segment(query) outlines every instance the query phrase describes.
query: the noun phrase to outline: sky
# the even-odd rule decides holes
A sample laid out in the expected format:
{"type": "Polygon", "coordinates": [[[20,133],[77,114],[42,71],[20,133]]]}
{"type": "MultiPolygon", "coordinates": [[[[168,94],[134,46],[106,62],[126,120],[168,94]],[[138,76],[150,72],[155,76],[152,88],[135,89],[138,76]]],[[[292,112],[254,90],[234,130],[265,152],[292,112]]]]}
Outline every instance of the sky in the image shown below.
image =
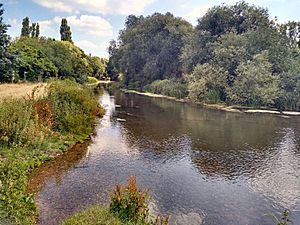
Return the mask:
{"type": "MultiPolygon", "coordinates": [[[[4,5],[5,12],[4,15],[4,21],[12,26],[8,29],[11,37],[15,38],[20,35],[21,25],[23,18],[27,16],[30,18],[30,22],[39,22],[41,29],[41,36],[51,37],[56,39],[60,39],[59,28],[62,17],[67,19],[71,29],[74,43],[81,48],[88,54],[103,57],[108,57],[107,49],[109,41],[118,37],[119,30],[123,28],[126,17],[131,14],[148,16],[156,12],[164,13],[171,12],[176,16],[181,17],[196,25],[199,17],[203,16],[210,7],[224,3],[231,5],[237,2],[236,0],[139,0],[0,0],[4,5]]],[[[290,20],[300,21],[300,0],[246,0],[246,2],[269,9],[269,13],[272,18],[277,17],[279,22],[286,22],[290,20]]]]}

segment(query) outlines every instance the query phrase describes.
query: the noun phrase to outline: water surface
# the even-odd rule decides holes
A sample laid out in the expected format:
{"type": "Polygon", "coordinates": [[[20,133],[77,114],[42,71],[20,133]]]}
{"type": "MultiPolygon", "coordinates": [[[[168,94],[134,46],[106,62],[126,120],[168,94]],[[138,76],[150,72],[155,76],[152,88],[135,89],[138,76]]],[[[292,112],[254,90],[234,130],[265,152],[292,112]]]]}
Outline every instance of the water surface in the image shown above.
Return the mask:
{"type": "Polygon", "coordinates": [[[153,198],[151,207],[155,212],[172,216],[172,224],[247,225],[272,225],[277,224],[270,214],[290,209],[294,224],[300,224],[300,117],[289,118],[272,115],[256,115],[226,112],[201,108],[200,106],[163,99],[146,97],[133,94],[116,93],[115,97],[105,94],[99,100],[107,110],[106,114],[96,127],[96,132],[91,141],[77,147],[37,170],[30,183],[30,188],[37,190],[37,200],[40,214],[38,223],[47,225],[59,224],[65,217],[92,204],[98,203],[102,204],[109,203],[108,194],[113,188],[116,182],[125,182],[128,175],[135,175],[141,187],[149,187],[153,198]]]}

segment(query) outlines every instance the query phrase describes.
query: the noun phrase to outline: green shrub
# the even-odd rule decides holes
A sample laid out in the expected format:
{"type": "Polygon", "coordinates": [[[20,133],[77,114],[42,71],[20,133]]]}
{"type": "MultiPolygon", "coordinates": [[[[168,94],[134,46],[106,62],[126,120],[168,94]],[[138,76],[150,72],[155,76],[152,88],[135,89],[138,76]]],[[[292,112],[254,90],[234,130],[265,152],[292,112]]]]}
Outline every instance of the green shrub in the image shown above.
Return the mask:
{"type": "Polygon", "coordinates": [[[83,137],[92,132],[92,125],[94,122],[95,116],[100,115],[104,113],[98,103],[97,98],[93,94],[91,90],[75,82],[68,80],[60,81],[62,80],[51,81],[48,91],[47,99],[53,104],[54,116],[54,130],[60,132],[64,134],[68,134],[73,135],[78,138],[83,137]]]}
{"type": "Polygon", "coordinates": [[[157,80],[152,83],[144,88],[146,92],[147,91],[148,91],[152,93],[164,95],[178,98],[182,98],[186,97],[187,93],[186,85],[177,80],[173,79],[167,79],[163,80],[157,80]]]}

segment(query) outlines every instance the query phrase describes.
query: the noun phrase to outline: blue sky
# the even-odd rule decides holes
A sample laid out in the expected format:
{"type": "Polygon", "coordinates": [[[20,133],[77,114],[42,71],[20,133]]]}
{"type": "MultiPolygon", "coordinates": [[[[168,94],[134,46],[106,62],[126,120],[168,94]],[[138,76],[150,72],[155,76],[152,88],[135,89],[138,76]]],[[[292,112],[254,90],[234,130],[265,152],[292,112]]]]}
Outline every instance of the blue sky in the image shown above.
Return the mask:
{"type": "MultiPolygon", "coordinates": [[[[5,12],[4,17],[5,22],[12,26],[9,30],[9,34],[13,37],[19,36],[20,32],[22,19],[28,15],[31,22],[39,22],[41,27],[41,35],[58,39],[60,38],[59,29],[61,18],[67,18],[72,31],[73,41],[87,53],[103,57],[108,57],[107,51],[108,43],[111,39],[115,39],[118,35],[119,30],[123,28],[124,23],[126,16],[130,14],[142,15],[149,15],[155,12],[162,12],[160,13],[170,12],[177,16],[182,17],[195,25],[198,18],[205,14],[209,7],[223,3],[234,4],[237,0],[139,0],[0,0],[4,5],[5,12]]],[[[268,8],[271,17],[277,16],[280,22],[285,22],[291,20],[300,21],[300,0],[247,0],[248,3],[268,8]]]]}

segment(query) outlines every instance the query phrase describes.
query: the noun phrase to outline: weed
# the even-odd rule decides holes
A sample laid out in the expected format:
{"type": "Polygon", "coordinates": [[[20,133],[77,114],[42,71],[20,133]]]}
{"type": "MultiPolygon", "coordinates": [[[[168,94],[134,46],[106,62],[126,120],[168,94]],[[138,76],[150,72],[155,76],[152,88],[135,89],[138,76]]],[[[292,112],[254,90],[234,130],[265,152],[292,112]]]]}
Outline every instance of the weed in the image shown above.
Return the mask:
{"type": "Polygon", "coordinates": [[[121,184],[116,184],[114,192],[110,196],[111,200],[110,207],[110,211],[115,214],[124,221],[128,222],[132,222],[133,224],[146,225],[167,225],[170,218],[158,217],[153,221],[149,213],[149,199],[148,190],[146,189],[142,191],[138,187],[136,179],[133,175],[128,178],[127,186],[123,187],[121,184]]]}

